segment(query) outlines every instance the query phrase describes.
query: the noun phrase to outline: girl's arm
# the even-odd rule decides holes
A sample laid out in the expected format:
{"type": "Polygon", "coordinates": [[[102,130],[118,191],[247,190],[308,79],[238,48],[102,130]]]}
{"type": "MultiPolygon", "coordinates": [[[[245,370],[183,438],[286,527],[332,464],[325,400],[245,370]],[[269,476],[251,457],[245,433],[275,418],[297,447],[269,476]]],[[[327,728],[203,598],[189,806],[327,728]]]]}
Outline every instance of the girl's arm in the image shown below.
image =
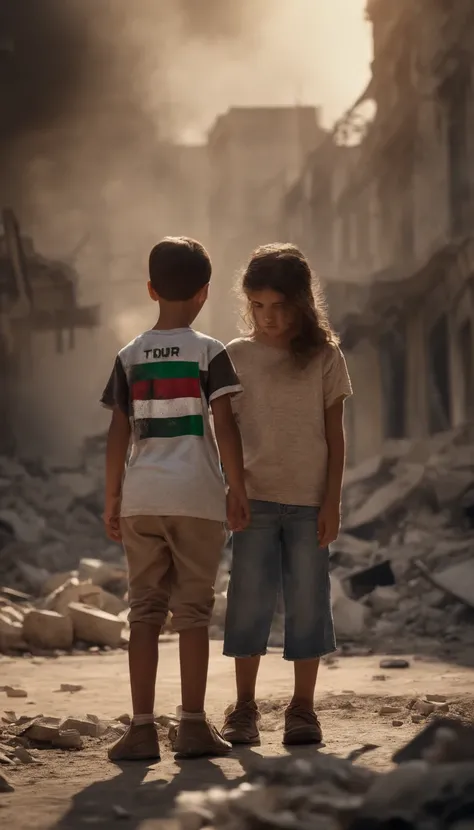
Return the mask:
{"type": "Polygon", "coordinates": [[[336,540],[340,527],[341,497],[345,458],[345,440],[343,423],[344,399],[341,397],[325,411],[325,423],[326,439],[328,450],[328,463],[326,489],[323,503],[320,508],[318,523],[320,547],[324,548],[336,540]]]}

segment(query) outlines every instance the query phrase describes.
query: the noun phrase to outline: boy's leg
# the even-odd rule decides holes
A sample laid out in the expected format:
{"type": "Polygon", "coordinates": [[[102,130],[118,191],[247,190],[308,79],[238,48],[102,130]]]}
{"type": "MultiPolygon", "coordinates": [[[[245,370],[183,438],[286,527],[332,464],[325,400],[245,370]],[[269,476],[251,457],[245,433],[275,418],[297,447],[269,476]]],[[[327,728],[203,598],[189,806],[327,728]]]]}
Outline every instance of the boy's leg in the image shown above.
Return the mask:
{"type": "Polygon", "coordinates": [[[166,521],[166,537],[172,553],[175,577],[170,603],[174,629],[179,632],[182,699],[182,715],[174,748],[177,754],[184,757],[217,756],[229,753],[231,747],[208,721],[205,712],[205,702],[209,657],[209,626],[214,605],[214,587],[225,540],[224,523],[188,517],[169,517],[166,521]]]}
{"type": "Polygon", "coordinates": [[[129,664],[133,711],[132,725],[122,738],[109,750],[109,758],[115,761],[151,758],[159,758],[158,737],[154,722],[154,705],[158,655],[158,642],[160,630],[167,616],[170,589],[171,555],[162,533],[162,520],[158,517],[142,517],[121,519],[121,530],[129,568],[130,627],[129,664]]]}
{"type": "Polygon", "coordinates": [[[224,642],[224,655],[235,657],[236,669],[237,703],[227,709],[223,735],[233,743],[257,743],[259,739],[258,723],[259,715],[255,700],[256,683],[261,655],[265,654],[275,608],[281,575],[280,534],[280,509],[278,504],[253,500],[251,504],[251,520],[247,529],[234,535],[231,574],[228,592],[224,642]]]}
{"type": "Polygon", "coordinates": [[[295,685],[293,697],[286,713],[284,742],[290,744],[319,743],[322,739],[321,727],[314,711],[314,696],[320,657],[335,650],[335,640],[330,598],[329,563],[329,550],[319,548],[317,528],[317,509],[309,507],[286,506],[283,523],[282,560],[284,598],[285,602],[285,643],[284,658],[295,662],[295,685]]]}

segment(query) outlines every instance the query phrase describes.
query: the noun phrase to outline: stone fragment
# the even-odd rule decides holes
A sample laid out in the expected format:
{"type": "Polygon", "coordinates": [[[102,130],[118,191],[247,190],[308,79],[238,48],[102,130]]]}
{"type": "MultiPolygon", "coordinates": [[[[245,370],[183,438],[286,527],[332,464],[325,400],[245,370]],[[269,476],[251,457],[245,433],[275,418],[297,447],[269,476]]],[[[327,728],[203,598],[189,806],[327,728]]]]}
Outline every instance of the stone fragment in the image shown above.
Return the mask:
{"type": "Polygon", "coordinates": [[[131,719],[130,715],[126,714],[123,714],[116,718],[116,720],[120,723],[129,726],[131,723],[131,719]]]}
{"type": "Polygon", "coordinates": [[[66,572],[54,573],[49,576],[43,585],[41,592],[43,596],[47,597],[56,592],[60,588],[73,579],[77,579],[78,571],[68,571],[66,572]]]}
{"type": "Polygon", "coordinates": [[[0,772],[0,793],[7,793],[15,791],[13,786],[8,779],[4,774],[0,772]]]}
{"type": "Polygon", "coordinates": [[[446,703],[448,699],[445,695],[435,694],[428,694],[430,695],[426,695],[426,700],[433,703],[446,703]]]}
{"type": "Polygon", "coordinates": [[[420,699],[415,702],[414,707],[413,707],[415,711],[424,716],[431,715],[435,710],[435,704],[429,702],[425,700],[420,699]]]}
{"type": "Polygon", "coordinates": [[[93,608],[72,602],[69,606],[69,610],[73,623],[75,638],[82,641],[99,646],[109,646],[116,649],[120,644],[123,626],[122,621],[116,617],[98,609],[93,608]]]}
{"type": "Polygon", "coordinates": [[[82,603],[97,607],[99,606],[99,601],[98,597],[101,589],[90,582],[80,582],[77,578],[73,577],[62,585],[45,599],[45,607],[49,610],[55,611],[60,614],[66,616],[70,615],[69,606],[72,603],[82,603]]]}
{"type": "Polygon", "coordinates": [[[385,659],[381,660],[379,665],[381,669],[406,669],[410,667],[409,661],[402,659],[385,659]]]}
{"type": "Polygon", "coordinates": [[[404,724],[405,723],[401,720],[396,719],[392,721],[392,726],[395,727],[402,727],[404,724]]]}
{"type": "Polygon", "coordinates": [[[83,686],[78,684],[74,684],[62,683],[59,690],[60,692],[69,693],[76,693],[81,691],[85,688],[83,686]]]}
{"type": "Polygon", "coordinates": [[[72,717],[68,717],[60,724],[59,728],[61,732],[70,731],[72,730],[77,732],[81,736],[97,738],[101,733],[100,724],[86,719],[72,717]]]}
{"type": "Polygon", "coordinates": [[[69,749],[79,749],[83,748],[83,742],[81,736],[77,730],[73,729],[61,729],[55,737],[52,744],[57,748],[66,750],[69,749]]]}
{"type": "Polygon", "coordinates": [[[5,686],[4,691],[8,698],[24,698],[28,697],[27,691],[21,688],[17,688],[9,686],[5,686]]]}
{"type": "Polygon", "coordinates": [[[46,610],[32,610],[25,617],[23,625],[23,637],[30,644],[38,648],[47,650],[62,649],[68,650],[72,648],[73,642],[73,626],[72,621],[69,616],[65,616],[54,611],[46,610]]]}
{"type": "Polygon", "coordinates": [[[411,717],[411,721],[415,724],[419,724],[423,722],[423,719],[421,715],[419,714],[412,714],[411,717]]]}
{"type": "Polygon", "coordinates": [[[378,675],[373,675],[372,680],[372,681],[377,682],[384,682],[387,680],[387,676],[383,674],[376,674],[378,675]]]}
{"type": "Polygon", "coordinates": [[[57,725],[51,724],[46,722],[38,721],[29,727],[23,734],[30,740],[36,743],[47,743],[45,744],[53,743],[59,734],[59,730],[57,725]]]}
{"type": "Polygon", "coordinates": [[[21,651],[25,650],[26,646],[22,633],[22,623],[13,621],[10,619],[0,611],[0,651],[4,652],[13,651],[21,651]]]}
{"type": "Polygon", "coordinates": [[[389,705],[386,705],[381,707],[379,711],[379,715],[383,716],[384,715],[389,715],[396,714],[400,711],[400,707],[393,706],[389,705]]]}
{"type": "Polygon", "coordinates": [[[15,756],[21,763],[25,765],[39,763],[33,756],[26,748],[22,747],[17,747],[15,751],[15,756]]]}

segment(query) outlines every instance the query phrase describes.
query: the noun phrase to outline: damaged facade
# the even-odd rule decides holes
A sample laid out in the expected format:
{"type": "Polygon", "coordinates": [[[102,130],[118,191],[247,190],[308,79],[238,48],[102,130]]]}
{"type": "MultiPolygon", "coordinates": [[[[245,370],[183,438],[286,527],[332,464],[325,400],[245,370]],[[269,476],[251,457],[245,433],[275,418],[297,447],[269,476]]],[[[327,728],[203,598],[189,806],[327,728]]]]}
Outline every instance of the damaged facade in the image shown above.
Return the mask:
{"type": "Polygon", "coordinates": [[[472,221],[474,214],[474,107],[472,95],[474,11],[467,1],[452,7],[443,2],[414,4],[405,0],[395,5],[383,0],[371,0],[367,10],[373,29],[374,55],[372,80],[363,98],[371,98],[377,114],[362,127],[356,120],[356,107],[336,129],[333,137],[309,160],[309,169],[283,201],[282,220],[284,234],[307,251],[327,286],[332,318],[341,334],[357,395],[348,409],[348,428],[353,464],[375,454],[388,439],[420,439],[469,422],[474,417],[474,236],[472,221]]]}
{"type": "MultiPolygon", "coordinates": [[[[99,316],[97,307],[77,305],[74,270],[64,263],[47,260],[35,251],[31,240],[21,235],[17,220],[12,210],[4,209],[2,215],[2,225],[0,229],[0,453],[11,452],[21,456],[38,454],[46,448],[43,442],[49,429],[42,430],[42,422],[64,405],[71,405],[77,384],[70,358],[75,349],[77,330],[91,331],[97,327],[99,316]]],[[[67,422],[71,421],[70,413],[67,422]]]]}

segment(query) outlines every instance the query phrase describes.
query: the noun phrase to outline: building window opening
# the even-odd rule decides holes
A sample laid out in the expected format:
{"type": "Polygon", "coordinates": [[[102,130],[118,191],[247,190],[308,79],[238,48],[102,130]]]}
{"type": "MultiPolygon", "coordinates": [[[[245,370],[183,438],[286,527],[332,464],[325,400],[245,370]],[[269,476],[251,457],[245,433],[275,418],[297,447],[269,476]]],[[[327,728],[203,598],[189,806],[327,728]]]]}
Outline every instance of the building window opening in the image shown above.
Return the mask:
{"type": "Polygon", "coordinates": [[[428,395],[429,423],[431,435],[449,429],[451,425],[451,399],[449,361],[449,336],[447,315],[442,315],[433,326],[429,334],[428,347],[428,395]]]}
{"type": "Polygon", "coordinates": [[[406,436],[406,339],[404,330],[392,330],[383,334],[379,341],[381,373],[383,421],[384,439],[400,439],[406,436]]]}

